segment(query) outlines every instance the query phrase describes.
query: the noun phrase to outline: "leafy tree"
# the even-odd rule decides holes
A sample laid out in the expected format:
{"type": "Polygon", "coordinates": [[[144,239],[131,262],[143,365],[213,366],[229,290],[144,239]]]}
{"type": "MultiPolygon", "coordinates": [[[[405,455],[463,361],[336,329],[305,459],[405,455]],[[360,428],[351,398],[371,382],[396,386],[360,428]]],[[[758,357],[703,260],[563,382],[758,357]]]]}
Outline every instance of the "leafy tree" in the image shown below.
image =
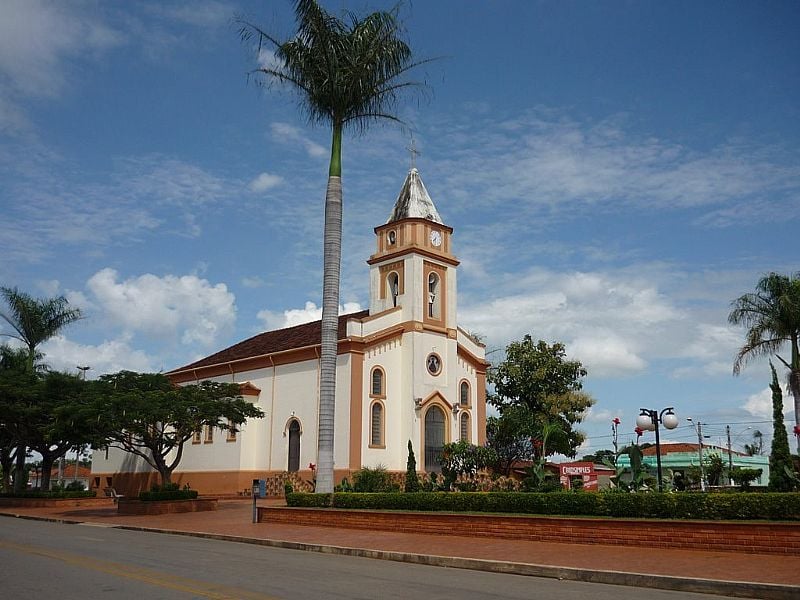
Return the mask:
{"type": "Polygon", "coordinates": [[[499,417],[488,417],[487,422],[487,446],[495,452],[496,461],[493,467],[496,472],[508,477],[514,464],[519,461],[531,461],[534,457],[531,433],[535,428],[535,421],[532,414],[526,407],[516,406],[508,406],[499,417]]]}
{"type": "Polygon", "coordinates": [[[174,386],[165,375],[122,371],[116,374],[100,376],[98,383],[101,397],[95,408],[104,430],[104,443],[138,456],[159,473],[162,486],[171,483],[171,475],[180,462],[185,443],[206,426],[227,430],[239,426],[249,418],[260,418],[264,416],[262,411],[241,397],[238,384],[204,381],[196,385],[174,386]]]}
{"type": "Polygon", "coordinates": [[[98,425],[93,411],[94,401],[91,391],[94,386],[75,375],[50,371],[38,380],[34,389],[34,401],[29,405],[25,414],[25,428],[27,445],[42,456],[42,464],[41,489],[49,489],[52,468],[55,461],[66,455],[70,449],[98,441],[98,425]]]}
{"type": "Polygon", "coordinates": [[[274,48],[275,64],[256,69],[255,73],[263,77],[266,83],[284,85],[297,92],[301,106],[311,122],[331,126],[332,144],[325,207],[319,425],[318,438],[318,493],[333,492],[334,420],[342,223],[342,180],[341,156],[343,131],[347,127],[362,131],[377,120],[399,121],[392,113],[402,92],[418,84],[401,79],[409,70],[419,64],[413,61],[412,51],[404,40],[396,9],[389,12],[374,12],[360,19],[351,13],[345,21],[329,14],[314,0],[296,0],[294,7],[298,30],[289,40],[280,41],[246,20],[238,19],[242,41],[256,40],[260,59],[263,46],[274,48]]]}
{"type": "Polygon", "coordinates": [[[722,457],[719,454],[713,453],[707,455],[704,459],[704,464],[707,482],[709,486],[717,486],[721,485],[722,477],[725,467],[722,457]]]}
{"type": "Polygon", "coordinates": [[[405,478],[404,491],[411,493],[420,491],[420,483],[418,474],[416,468],[416,461],[412,443],[410,439],[408,442],[408,450],[407,469],[405,478]]]}
{"type": "Polygon", "coordinates": [[[616,458],[616,455],[614,451],[609,449],[602,449],[592,454],[584,455],[581,459],[582,461],[595,463],[596,464],[604,464],[604,460],[609,460],[613,464],[616,458]]]}
{"type": "MultiPolygon", "coordinates": [[[[14,333],[6,333],[0,334],[22,342],[27,349],[27,364],[29,372],[34,372],[38,354],[37,349],[41,344],[56,335],[68,325],[83,317],[79,308],[70,308],[67,299],[63,296],[47,299],[37,299],[15,288],[0,287],[0,294],[4,299],[8,308],[6,312],[0,312],[0,317],[12,328],[14,333]]],[[[23,473],[26,455],[26,447],[22,443],[16,448],[15,468],[19,473],[23,473]]],[[[24,488],[21,478],[16,478],[14,486],[16,493],[22,492],[24,488]]]]}
{"type": "Polygon", "coordinates": [[[752,436],[753,438],[753,444],[745,444],[745,453],[749,456],[763,455],[763,433],[758,430],[755,430],[752,436]]]}
{"type": "Polygon", "coordinates": [[[28,351],[24,348],[13,349],[4,344],[0,348],[0,468],[2,468],[2,488],[4,492],[12,492],[11,476],[14,472],[15,488],[20,490],[24,489],[23,478],[27,444],[27,410],[35,404],[34,391],[38,375],[28,370],[28,351]],[[18,452],[22,452],[21,466],[15,465],[18,452]]]}
{"type": "MultiPolygon", "coordinates": [[[[549,344],[541,340],[534,343],[530,335],[525,335],[522,341],[514,341],[507,346],[505,359],[489,371],[488,380],[494,387],[494,391],[487,400],[498,409],[501,416],[512,407],[520,407],[528,411],[530,422],[534,424],[529,431],[529,438],[540,434],[548,423],[557,425],[561,433],[548,448],[549,454],[556,453],[574,456],[577,448],[584,440],[584,435],[573,427],[584,419],[585,411],[595,402],[590,395],[582,391],[582,379],[587,373],[579,361],[567,360],[564,344],[559,343],[549,344]]],[[[523,418],[515,415],[514,420],[519,423],[523,418]]]]}
{"type": "Polygon", "coordinates": [[[441,453],[441,461],[442,473],[445,479],[445,489],[449,489],[450,485],[460,476],[472,477],[480,470],[491,466],[496,460],[493,449],[474,445],[465,440],[444,444],[441,453]]]}
{"type": "Polygon", "coordinates": [[[774,366],[770,363],[772,375],[772,381],[770,385],[772,392],[773,416],[773,436],[769,460],[770,472],[768,486],[771,491],[792,491],[794,484],[787,470],[791,471],[793,464],[788,441],[788,437],[784,423],[782,392],[774,366]]]}
{"type": "Polygon", "coordinates": [[[741,490],[747,490],[753,482],[761,476],[763,469],[762,469],[736,467],[731,470],[731,479],[739,485],[741,490]]]}
{"type": "MultiPolygon", "coordinates": [[[[745,343],[739,351],[735,360],[733,368],[734,374],[738,374],[747,361],[756,357],[773,355],[789,370],[788,383],[789,390],[794,399],[794,412],[796,429],[800,432],[800,273],[788,276],[772,272],[758,280],[755,293],[745,294],[734,301],[729,316],[730,323],[747,327],[745,343]],[[791,353],[788,361],[778,353],[787,342],[791,353]]],[[[800,435],[797,440],[800,452],[800,435]]]]}

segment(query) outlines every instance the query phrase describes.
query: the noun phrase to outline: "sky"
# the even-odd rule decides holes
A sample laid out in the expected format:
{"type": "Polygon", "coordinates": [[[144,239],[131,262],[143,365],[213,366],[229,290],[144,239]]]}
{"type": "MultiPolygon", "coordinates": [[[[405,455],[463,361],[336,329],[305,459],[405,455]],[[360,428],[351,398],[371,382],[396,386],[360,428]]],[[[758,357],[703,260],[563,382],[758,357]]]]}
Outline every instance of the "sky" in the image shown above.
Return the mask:
{"type": "MultiPolygon", "coordinates": [[[[766,361],[754,361],[734,378],[731,364],[745,333],[726,322],[731,303],[771,270],[787,274],[799,271],[800,168],[800,3],[774,1],[462,1],[408,2],[399,9],[410,44],[419,59],[436,58],[414,72],[413,79],[427,84],[397,108],[405,126],[386,124],[345,138],[343,154],[344,222],[341,299],[345,311],[368,306],[368,258],[374,249],[374,227],[386,221],[409,167],[411,137],[419,150],[416,165],[446,225],[452,226],[459,267],[458,319],[462,328],[485,335],[490,358],[501,358],[504,345],[525,335],[562,343],[589,370],[583,387],[597,399],[582,426],[589,438],[579,454],[611,446],[611,419],[621,418],[620,443],[631,442],[638,409],[674,407],[683,425],[663,436],[666,441],[697,440],[687,416],[706,423],[707,443],[723,445],[726,425],[738,449],[759,429],[771,441],[770,371],[766,361]]],[[[90,365],[89,377],[121,370],[168,371],[258,333],[318,318],[321,294],[323,208],[331,132],[308,123],[289,91],[259,86],[247,73],[271,58],[240,42],[232,17],[242,15],[284,40],[293,34],[291,1],[133,2],[6,0],[0,3],[0,283],[43,298],[63,294],[86,315],[42,347],[47,364],[76,373],[76,365],[90,365]]],[[[329,0],[322,3],[332,13],[390,8],[393,2],[329,0]]]]}

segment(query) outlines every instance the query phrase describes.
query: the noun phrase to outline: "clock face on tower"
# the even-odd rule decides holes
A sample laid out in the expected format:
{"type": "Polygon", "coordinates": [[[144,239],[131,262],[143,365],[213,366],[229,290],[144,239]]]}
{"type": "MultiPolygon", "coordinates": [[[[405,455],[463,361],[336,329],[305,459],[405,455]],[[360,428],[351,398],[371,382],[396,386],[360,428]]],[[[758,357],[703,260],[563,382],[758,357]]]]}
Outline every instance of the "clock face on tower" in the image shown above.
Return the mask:
{"type": "Polygon", "coordinates": [[[442,242],[442,235],[440,231],[436,230],[432,230],[430,233],[430,240],[431,244],[435,247],[439,247],[442,242]]]}

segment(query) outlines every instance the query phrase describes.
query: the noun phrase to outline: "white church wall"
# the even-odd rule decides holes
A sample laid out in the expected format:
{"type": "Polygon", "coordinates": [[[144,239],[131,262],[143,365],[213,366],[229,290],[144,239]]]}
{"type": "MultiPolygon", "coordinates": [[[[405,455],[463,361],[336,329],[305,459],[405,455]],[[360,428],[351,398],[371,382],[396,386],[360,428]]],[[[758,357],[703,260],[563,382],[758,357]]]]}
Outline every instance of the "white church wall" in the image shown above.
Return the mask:
{"type": "Polygon", "coordinates": [[[391,470],[400,470],[398,457],[401,453],[400,448],[405,448],[407,441],[407,429],[403,413],[403,404],[409,397],[404,394],[403,383],[403,353],[402,338],[398,337],[376,345],[368,349],[365,355],[362,409],[362,434],[361,438],[362,456],[362,466],[374,467],[382,465],[391,470]],[[384,408],[383,447],[371,447],[372,420],[371,416],[372,406],[375,401],[381,402],[384,408]],[[379,366],[384,372],[385,398],[376,398],[371,395],[372,371],[379,366]]]}

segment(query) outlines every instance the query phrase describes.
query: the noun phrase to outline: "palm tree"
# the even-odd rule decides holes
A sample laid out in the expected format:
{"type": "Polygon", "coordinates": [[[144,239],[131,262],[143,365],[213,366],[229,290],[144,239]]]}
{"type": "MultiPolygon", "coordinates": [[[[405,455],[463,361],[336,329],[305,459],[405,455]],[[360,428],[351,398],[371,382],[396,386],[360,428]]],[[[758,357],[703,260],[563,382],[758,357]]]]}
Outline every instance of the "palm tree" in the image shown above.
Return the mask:
{"type": "MultiPolygon", "coordinates": [[[[32,374],[36,369],[35,365],[38,355],[37,348],[44,342],[56,335],[64,328],[82,317],[81,311],[77,308],[70,308],[67,299],[63,296],[47,299],[35,298],[15,288],[0,287],[0,293],[8,306],[7,312],[0,312],[0,316],[13,329],[15,333],[4,333],[0,335],[15,339],[23,343],[27,350],[27,371],[32,374]]],[[[26,446],[23,442],[17,448],[15,459],[15,468],[17,473],[22,473],[25,465],[26,446]]],[[[23,477],[15,477],[15,492],[22,492],[23,477]]]]}
{"type": "Polygon", "coordinates": [[[298,94],[301,107],[311,122],[331,126],[332,144],[325,204],[322,321],[320,372],[317,491],[323,493],[333,492],[333,465],[335,395],[342,222],[341,154],[343,130],[347,127],[362,131],[376,121],[385,119],[400,122],[392,113],[401,92],[419,84],[401,80],[402,75],[421,63],[412,61],[412,51],[402,37],[396,9],[389,12],[374,12],[361,19],[350,13],[344,21],[329,14],[314,0],[296,0],[294,7],[298,30],[292,39],[281,42],[246,20],[238,19],[240,38],[245,42],[256,39],[259,57],[264,46],[274,49],[275,64],[253,70],[268,83],[285,84],[298,94]]]}
{"type": "MultiPolygon", "coordinates": [[[[788,276],[772,272],[758,280],[755,293],[745,294],[733,302],[729,318],[730,323],[747,327],[745,343],[739,351],[735,360],[733,368],[734,374],[738,374],[747,361],[755,357],[774,355],[789,371],[788,381],[790,394],[794,397],[795,431],[800,433],[800,273],[788,276]],[[777,354],[788,341],[790,348],[789,361],[777,354]]],[[[797,442],[800,449],[800,435],[797,442]]]]}

